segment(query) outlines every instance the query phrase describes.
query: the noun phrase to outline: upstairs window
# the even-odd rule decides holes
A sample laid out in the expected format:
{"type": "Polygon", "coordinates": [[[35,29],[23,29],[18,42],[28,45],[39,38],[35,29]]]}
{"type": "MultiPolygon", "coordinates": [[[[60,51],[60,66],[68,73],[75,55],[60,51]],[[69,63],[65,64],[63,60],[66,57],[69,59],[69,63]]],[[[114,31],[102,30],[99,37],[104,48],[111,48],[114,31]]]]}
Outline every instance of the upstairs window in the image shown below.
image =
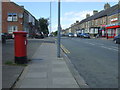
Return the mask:
{"type": "Polygon", "coordinates": [[[17,19],[17,14],[15,13],[13,13],[13,21],[17,21],[18,17],[17,19]]]}
{"type": "Polygon", "coordinates": [[[12,21],[12,13],[8,13],[8,16],[7,21],[12,21]]]}
{"type": "Polygon", "coordinates": [[[8,13],[8,16],[7,21],[18,21],[17,13],[8,13]]]}

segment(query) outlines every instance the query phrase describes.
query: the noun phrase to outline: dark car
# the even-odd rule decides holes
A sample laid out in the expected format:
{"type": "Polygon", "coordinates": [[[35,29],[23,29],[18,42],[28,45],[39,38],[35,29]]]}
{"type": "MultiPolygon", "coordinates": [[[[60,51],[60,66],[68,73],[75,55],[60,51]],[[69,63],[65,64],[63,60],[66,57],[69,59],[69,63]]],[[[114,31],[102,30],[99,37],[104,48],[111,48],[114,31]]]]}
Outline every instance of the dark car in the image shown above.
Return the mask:
{"type": "Polygon", "coordinates": [[[64,35],[68,37],[69,35],[69,33],[67,33],[64,35]]]}
{"type": "Polygon", "coordinates": [[[84,38],[90,38],[90,35],[86,33],[83,33],[79,35],[81,36],[79,37],[84,38]]]}
{"type": "Polygon", "coordinates": [[[119,35],[114,37],[113,41],[117,44],[120,44],[120,33],[119,35]]]}
{"type": "Polygon", "coordinates": [[[1,35],[2,41],[2,43],[6,43],[6,36],[3,32],[1,35]]]}
{"type": "Polygon", "coordinates": [[[80,37],[81,35],[81,33],[77,33],[77,37],[80,37]]]}
{"type": "Polygon", "coordinates": [[[34,37],[38,39],[43,39],[44,37],[44,35],[40,34],[37,33],[37,35],[36,33],[34,37]]]}

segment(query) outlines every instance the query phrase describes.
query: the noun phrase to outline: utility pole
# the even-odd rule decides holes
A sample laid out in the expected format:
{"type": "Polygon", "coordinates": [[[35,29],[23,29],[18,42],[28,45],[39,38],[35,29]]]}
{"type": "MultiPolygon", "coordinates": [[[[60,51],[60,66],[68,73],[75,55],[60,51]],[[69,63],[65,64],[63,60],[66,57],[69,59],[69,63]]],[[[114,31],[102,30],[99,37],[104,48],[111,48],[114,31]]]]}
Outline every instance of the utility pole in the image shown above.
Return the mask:
{"type": "Polygon", "coordinates": [[[52,2],[50,0],[50,32],[49,32],[51,35],[51,4],[52,2]]]}
{"type": "Polygon", "coordinates": [[[0,17],[0,41],[2,41],[2,34],[1,36],[2,32],[2,27],[1,29],[2,25],[2,1],[0,1],[0,14],[1,12],[0,17]]]}
{"type": "Polygon", "coordinates": [[[57,57],[60,58],[60,49],[61,39],[60,41],[61,35],[60,36],[61,32],[60,19],[60,0],[58,0],[58,28],[57,41],[57,57]]]}

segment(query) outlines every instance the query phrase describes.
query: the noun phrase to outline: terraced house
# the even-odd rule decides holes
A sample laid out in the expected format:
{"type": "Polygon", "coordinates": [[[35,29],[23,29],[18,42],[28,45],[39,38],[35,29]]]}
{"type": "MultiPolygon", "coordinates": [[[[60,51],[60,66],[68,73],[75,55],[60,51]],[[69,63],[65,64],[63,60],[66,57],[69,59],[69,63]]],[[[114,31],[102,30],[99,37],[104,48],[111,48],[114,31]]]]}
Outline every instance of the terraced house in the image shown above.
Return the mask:
{"type": "Polygon", "coordinates": [[[85,19],[84,19],[79,22],[77,21],[76,23],[72,24],[70,28],[71,28],[73,33],[88,33],[93,37],[95,37],[98,33],[99,35],[99,36],[103,37],[112,38],[119,34],[120,32],[120,22],[119,24],[120,16],[120,1],[119,3],[111,7],[110,6],[107,2],[104,6],[104,10],[103,10],[99,12],[96,10],[93,11],[93,15],[91,16],[88,14],[87,14],[85,19]]]}
{"type": "Polygon", "coordinates": [[[7,2],[2,2],[2,34],[6,35],[9,40],[9,38],[13,38],[12,35],[13,37],[13,32],[16,31],[26,31],[28,32],[28,36],[30,37],[36,33],[38,29],[38,22],[35,17],[24,8],[24,6],[20,6],[17,4],[13,2],[9,2],[11,1],[7,2]]]}

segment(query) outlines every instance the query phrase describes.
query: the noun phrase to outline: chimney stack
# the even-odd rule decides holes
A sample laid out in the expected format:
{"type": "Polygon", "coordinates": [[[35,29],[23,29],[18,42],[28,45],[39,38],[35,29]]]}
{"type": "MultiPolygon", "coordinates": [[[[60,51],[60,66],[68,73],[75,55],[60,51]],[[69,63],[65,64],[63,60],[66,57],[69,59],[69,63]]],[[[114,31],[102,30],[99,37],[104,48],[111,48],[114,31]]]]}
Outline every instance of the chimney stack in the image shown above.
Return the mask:
{"type": "Polygon", "coordinates": [[[104,6],[104,8],[105,10],[109,8],[110,8],[110,4],[106,3],[104,6]]]}
{"type": "Polygon", "coordinates": [[[98,10],[93,10],[93,15],[97,14],[98,12],[98,10]]]}
{"type": "Polygon", "coordinates": [[[79,21],[76,21],[76,23],[79,23],[79,21]]]}
{"type": "Polygon", "coordinates": [[[24,8],[24,6],[20,6],[23,8],[24,8]]]}
{"type": "Polygon", "coordinates": [[[86,14],[86,18],[90,17],[90,14],[86,14]]]}

